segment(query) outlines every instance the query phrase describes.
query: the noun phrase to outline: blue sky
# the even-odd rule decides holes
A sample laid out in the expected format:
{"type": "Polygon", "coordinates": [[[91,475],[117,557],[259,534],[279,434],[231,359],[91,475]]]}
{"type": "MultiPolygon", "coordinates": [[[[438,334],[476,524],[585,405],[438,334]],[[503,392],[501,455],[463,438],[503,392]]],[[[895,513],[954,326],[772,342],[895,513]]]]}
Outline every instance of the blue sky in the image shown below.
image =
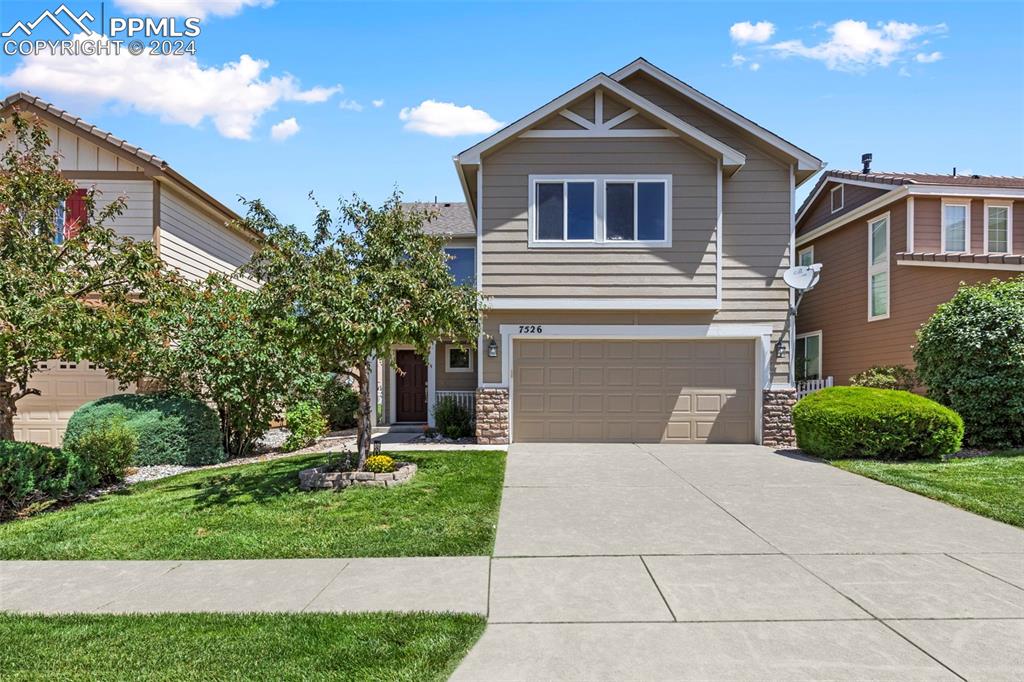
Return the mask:
{"type": "MultiPolygon", "coordinates": [[[[285,220],[307,227],[313,212],[306,195],[313,190],[323,202],[355,193],[379,202],[397,185],[410,199],[462,199],[450,157],[483,137],[497,123],[513,121],[597,72],[611,73],[640,55],[739,112],[827,161],[830,168],[855,168],[863,151],[873,152],[877,169],[1024,175],[1024,5],[968,3],[641,4],[637,3],[376,3],[228,0],[221,4],[181,0],[179,12],[204,14],[195,59],[174,56],[152,63],[130,59],[2,57],[0,90],[27,89],[160,156],[224,202],[236,207],[235,196],[261,197],[285,220]],[[262,70],[248,61],[237,67],[242,54],[268,63],[262,70]],[[272,127],[295,118],[277,129],[292,136],[275,141],[272,127]],[[477,131],[451,137],[436,132],[477,131]]],[[[164,16],[167,0],[107,0],[106,16],[164,16]]],[[[4,0],[0,14],[2,30],[60,4],[4,0]]],[[[67,2],[76,14],[88,9],[99,17],[99,2],[67,2]]],[[[60,38],[55,28],[43,37],[60,38]]]]}

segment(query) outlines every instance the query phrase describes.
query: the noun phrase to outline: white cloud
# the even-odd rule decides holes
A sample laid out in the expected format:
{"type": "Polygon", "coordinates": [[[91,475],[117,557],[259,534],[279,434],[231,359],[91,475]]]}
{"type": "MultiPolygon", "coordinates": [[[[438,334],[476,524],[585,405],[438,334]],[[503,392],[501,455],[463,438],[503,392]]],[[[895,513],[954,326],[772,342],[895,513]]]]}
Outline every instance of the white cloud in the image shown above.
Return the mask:
{"type": "Polygon", "coordinates": [[[941,52],[937,51],[929,53],[919,53],[915,56],[915,60],[919,63],[933,63],[941,60],[943,56],[941,52]]]}
{"type": "MultiPolygon", "coordinates": [[[[244,54],[236,61],[209,67],[201,67],[194,56],[158,56],[147,54],[132,56],[125,50],[118,55],[60,56],[46,53],[25,57],[9,76],[0,77],[2,88],[57,93],[95,103],[114,103],[128,106],[140,112],[157,115],[165,122],[197,126],[208,117],[222,136],[237,139],[250,139],[254,129],[263,114],[282,101],[313,103],[323,102],[341,90],[341,86],[302,88],[292,75],[264,77],[263,73],[269,66],[268,62],[244,54]]],[[[84,33],[74,39],[84,39],[84,33]]]]}
{"type": "Polygon", "coordinates": [[[867,22],[847,19],[837,22],[827,29],[831,37],[825,41],[809,47],[800,40],[786,40],[767,47],[782,57],[802,57],[823,62],[828,69],[842,71],[862,71],[875,66],[886,67],[901,59],[917,46],[914,41],[925,34],[946,32],[946,24],[941,24],[929,26],[891,21],[873,28],[868,26],[867,22]]]}
{"type": "Polygon", "coordinates": [[[733,41],[742,45],[749,43],[761,43],[765,42],[771,38],[775,31],[775,27],[773,23],[766,21],[760,21],[755,24],[748,22],[741,22],[733,24],[730,28],[730,35],[733,41]]]}
{"type": "Polygon", "coordinates": [[[747,60],[747,57],[740,54],[733,54],[731,60],[732,65],[736,67],[742,66],[747,60]]]}
{"type": "Polygon", "coordinates": [[[504,124],[495,120],[486,112],[467,105],[462,107],[450,102],[439,102],[431,99],[423,101],[419,106],[402,108],[399,114],[400,120],[404,121],[406,130],[421,132],[435,136],[448,137],[471,134],[487,134],[501,128],[504,124]]]}
{"type": "Polygon", "coordinates": [[[755,72],[761,69],[761,64],[756,62],[754,62],[749,65],[750,70],[755,72]]]}
{"type": "Polygon", "coordinates": [[[271,137],[276,141],[282,141],[298,133],[301,129],[295,117],[291,117],[276,124],[271,127],[271,137]]]}
{"type": "Polygon", "coordinates": [[[374,108],[380,108],[384,106],[385,101],[382,99],[376,99],[371,101],[374,108]]]}
{"type": "Polygon", "coordinates": [[[239,13],[246,7],[252,6],[267,7],[273,4],[274,0],[117,0],[117,5],[128,12],[141,15],[195,17],[204,18],[210,16],[233,16],[239,13]]]}
{"type": "Polygon", "coordinates": [[[339,108],[344,110],[348,110],[357,112],[361,112],[364,108],[362,104],[354,100],[348,99],[342,99],[339,103],[339,108]]]}

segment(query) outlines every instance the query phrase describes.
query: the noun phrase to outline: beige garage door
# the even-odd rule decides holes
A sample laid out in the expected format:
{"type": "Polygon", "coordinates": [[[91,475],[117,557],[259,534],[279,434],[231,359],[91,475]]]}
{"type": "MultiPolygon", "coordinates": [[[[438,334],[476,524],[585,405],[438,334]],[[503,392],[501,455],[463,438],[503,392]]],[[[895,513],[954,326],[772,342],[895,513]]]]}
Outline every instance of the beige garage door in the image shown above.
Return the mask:
{"type": "Polygon", "coordinates": [[[39,396],[30,395],[17,402],[18,413],[14,420],[15,438],[20,441],[29,441],[55,447],[61,444],[68,420],[73,412],[81,405],[92,400],[119,392],[117,382],[107,378],[104,372],[90,362],[73,363],[50,361],[41,365],[41,371],[34,375],[30,386],[37,388],[43,393],[39,396]]]}
{"type": "Polygon", "coordinates": [[[750,443],[754,441],[755,381],[753,340],[684,341],[518,340],[513,342],[512,437],[516,442],[657,442],[680,443],[750,443]]]}

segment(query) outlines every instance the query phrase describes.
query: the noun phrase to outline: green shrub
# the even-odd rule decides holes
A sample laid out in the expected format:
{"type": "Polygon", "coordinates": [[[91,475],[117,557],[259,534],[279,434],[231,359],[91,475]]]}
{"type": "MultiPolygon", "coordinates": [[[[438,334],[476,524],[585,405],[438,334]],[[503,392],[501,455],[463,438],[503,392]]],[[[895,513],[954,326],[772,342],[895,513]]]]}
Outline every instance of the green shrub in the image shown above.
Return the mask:
{"type": "Polygon", "coordinates": [[[889,459],[910,459],[943,455],[959,450],[964,432],[963,421],[955,412],[931,400],[909,392],[861,387],[832,387],[815,392],[800,400],[792,411],[798,447],[813,455],[828,459],[856,456],[889,459]]]}
{"type": "Polygon", "coordinates": [[[91,427],[85,431],[77,433],[72,440],[65,438],[63,449],[74,454],[78,459],[94,468],[100,483],[114,483],[124,479],[125,471],[133,462],[138,448],[138,438],[122,421],[116,419],[91,427]]]}
{"type": "Polygon", "coordinates": [[[446,397],[437,402],[434,408],[434,419],[437,430],[447,438],[456,439],[472,435],[470,412],[458,404],[454,398],[446,397]]]}
{"type": "Polygon", "coordinates": [[[999,449],[1024,446],[1024,276],[1010,280],[972,286],[962,286],[951,300],[939,306],[934,315],[920,328],[914,354],[919,377],[927,387],[929,397],[957,411],[964,418],[967,444],[974,447],[999,449]]]}
{"type": "Polygon", "coordinates": [[[376,473],[386,473],[393,472],[396,467],[394,460],[390,456],[384,455],[375,455],[367,458],[364,464],[364,470],[376,473]]]}
{"type": "Polygon", "coordinates": [[[85,431],[105,428],[110,422],[119,421],[137,438],[138,446],[132,463],[140,466],[167,464],[194,466],[223,462],[226,457],[222,444],[217,413],[203,403],[191,398],[169,394],[140,395],[122,394],[103,398],[84,405],[74,412],[68,424],[65,439],[73,443],[85,431]]]}
{"type": "Polygon", "coordinates": [[[893,365],[889,366],[874,366],[851,377],[850,384],[854,386],[905,391],[912,391],[920,385],[914,370],[902,365],[893,365]]]}
{"type": "Polygon", "coordinates": [[[98,483],[98,478],[95,469],[78,459],[73,453],[26,442],[0,441],[0,519],[5,519],[28,507],[46,501],[77,497],[98,483]]]}
{"type": "Polygon", "coordinates": [[[286,451],[292,451],[308,446],[327,431],[328,421],[324,415],[320,403],[315,401],[301,401],[286,410],[286,426],[290,433],[282,445],[282,449],[286,451]]]}
{"type": "Polygon", "coordinates": [[[327,418],[330,429],[339,430],[351,428],[356,425],[356,415],[359,404],[359,395],[355,388],[336,377],[332,377],[327,382],[322,392],[320,400],[324,414],[327,418]]]}

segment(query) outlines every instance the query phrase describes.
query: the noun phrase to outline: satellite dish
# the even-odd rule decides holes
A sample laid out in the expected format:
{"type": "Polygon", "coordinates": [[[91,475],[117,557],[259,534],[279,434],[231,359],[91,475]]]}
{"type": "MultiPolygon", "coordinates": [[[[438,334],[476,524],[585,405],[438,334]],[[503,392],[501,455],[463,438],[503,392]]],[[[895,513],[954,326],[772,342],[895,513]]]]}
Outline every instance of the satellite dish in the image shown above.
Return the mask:
{"type": "Polygon", "coordinates": [[[817,283],[820,277],[821,264],[815,264],[808,266],[795,266],[787,269],[783,275],[783,278],[787,285],[799,292],[807,291],[814,287],[817,283]]]}

